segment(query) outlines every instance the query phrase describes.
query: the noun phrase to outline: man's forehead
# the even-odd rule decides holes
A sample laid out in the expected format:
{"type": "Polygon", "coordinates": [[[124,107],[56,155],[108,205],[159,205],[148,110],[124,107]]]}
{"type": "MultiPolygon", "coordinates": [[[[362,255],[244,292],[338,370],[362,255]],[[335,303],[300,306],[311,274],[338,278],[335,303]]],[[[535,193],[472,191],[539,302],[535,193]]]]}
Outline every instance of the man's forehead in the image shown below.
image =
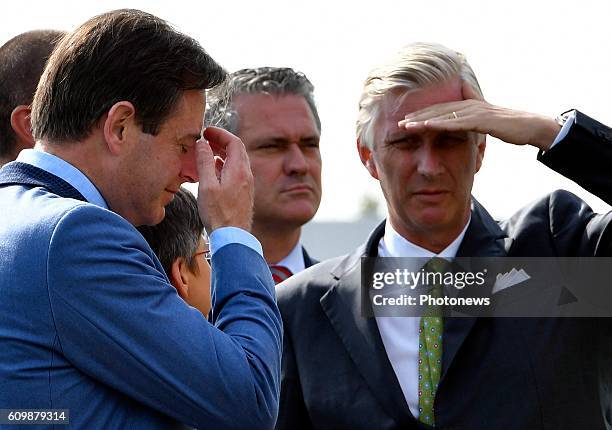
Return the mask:
{"type": "Polygon", "coordinates": [[[416,111],[436,104],[463,100],[461,80],[458,77],[439,84],[432,85],[419,89],[407,91],[399,89],[389,93],[382,99],[382,116],[390,122],[396,122],[402,119],[408,114],[416,111]]]}
{"type": "Polygon", "coordinates": [[[234,98],[234,105],[239,114],[239,131],[241,135],[246,132],[250,134],[284,136],[310,137],[319,135],[314,118],[305,98],[300,95],[288,94],[284,95],[266,94],[256,93],[258,94],[240,94],[234,98]]]}
{"type": "Polygon", "coordinates": [[[204,125],[205,99],[205,95],[203,91],[197,90],[187,90],[181,96],[173,110],[161,125],[161,130],[166,130],[174,134],[177,139],[179,139],[201,135],[204,125]]]}
{"type": "Polygon", "coordinates": [[[312,116],[306,100],[302,95],[292,94],[245,93],[241,93],[234,97],[233,102],[235,109],[239,111],[241,117],[251,116],[264,117],[272,117],[278,114],[289,112],[296,114],[302,114],[307,117],[312,116]]]}

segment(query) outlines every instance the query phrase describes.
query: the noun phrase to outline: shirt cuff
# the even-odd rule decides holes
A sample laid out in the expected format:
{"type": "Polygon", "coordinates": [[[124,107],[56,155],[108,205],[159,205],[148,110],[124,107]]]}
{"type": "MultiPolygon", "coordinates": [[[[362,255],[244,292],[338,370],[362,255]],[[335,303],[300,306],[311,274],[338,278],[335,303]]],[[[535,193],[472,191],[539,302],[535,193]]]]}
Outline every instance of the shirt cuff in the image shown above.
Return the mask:
{"type": "Polygon", "coordinates": [[[263,250],[259,241],[250,233],[240,228],[239,227],[228,227],[223,227],[215,229],[209,236],[209,243],[211,256],[220,249],[226,245],[234,243],[245,245],[253,250],[263,257],[263,250]]]}
{"type": "Polygon", "coordinates": [[[555,145],[565,138],[568,133],[570,128],[574,124],[576,116],[576,112],[574,111],[569,114],[569,115],[563,126],[555,139],[548,150],[552,149],[555,145]]]}

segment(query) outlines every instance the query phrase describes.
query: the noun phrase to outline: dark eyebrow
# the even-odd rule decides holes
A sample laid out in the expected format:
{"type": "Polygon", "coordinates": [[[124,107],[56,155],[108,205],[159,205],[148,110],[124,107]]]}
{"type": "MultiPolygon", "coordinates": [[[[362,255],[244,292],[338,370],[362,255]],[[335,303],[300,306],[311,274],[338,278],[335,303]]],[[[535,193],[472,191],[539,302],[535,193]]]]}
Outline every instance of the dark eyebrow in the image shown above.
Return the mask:
{"type": "MultiPolygon", "coordinates": [[[[272,143],[283,146],[289,145],[292,142],[283,137],[271,137],[267,138],[263,138],[255,141],[254,144],[257,145],[272,143]]],[[[319,141],[320,137],[316,135],[311,135],[313,136],[304,137],[300,139],[299,143],[315,141],[319,141]]]]}
{"type": "Polygon", "coordinates": [[[440,135],[452,136],[461,137],[467,137],[469,136],[469,132],[460,130],[455,130],[457,131],[442,131],[441,130],[440,135]]]}
{"type": "Polygon", "coordinates": [[[181,141],[187,140],[190,141],[194,141],[200,139],[202,135],[202,133],[194,134],[196,133],[187,133],[179,138],[178,140],[181,141]]]}
{"type": "Polygon", "coordinates": [[[270,142],[278,144],[287,144],[290,142],[287,139],[278,137],[274,137],[272,138],[262,139],[262,142],[270,142]]]}
{"type": "Polygon", "coordinates": [[[268,145],[272,144],[278,146],[287,146],[289,143],[286,139],[282,138],[263,138],[255,140],[252,144],[252,147],[259,147],[264,145],[268,145]]]}
{"type": "Polygon", "coordinates": [[[410,133],[401,131],[399,132],[391,133],[385,137],[384,142],[389,143],[397,142],[406,138],[417,138],[418,134],[414,133],[410,133]]]}
{"type": "Polygon", "coordinates": [[[300,140],[300,142],[307,142],[316,141],[320,141],[320,136],[316,135],[312,135],[312,136],[305,137],[300,140]]]}

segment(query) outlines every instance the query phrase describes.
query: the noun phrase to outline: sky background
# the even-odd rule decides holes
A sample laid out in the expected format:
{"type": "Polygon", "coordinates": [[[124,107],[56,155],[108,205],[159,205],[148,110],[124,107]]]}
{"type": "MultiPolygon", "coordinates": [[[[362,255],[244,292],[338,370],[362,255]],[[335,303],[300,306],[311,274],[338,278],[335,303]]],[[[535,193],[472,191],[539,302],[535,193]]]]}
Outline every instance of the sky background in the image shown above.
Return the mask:
{"type": "MultiPolygon", "coordinates": [[[[71,30],[92,16],[109,10],[126,7],[142,9],[168,20],[180,30],[196,38],[215,59],[229,71],[256,66],[288,66],[304,72],[315,86],[315,95],[322,122],[323,198],[316,220],[351,220],[358,217],[365,195],[383,202],[378,184],[361,165],[355,147],[355,122],[358,98],[367,72],[404,44],[417,41],[438,42],[464,53],[475,71],[487,100],[493,104],[555,116],[570,108],[577,108],[604,123],[612,124],[612,24],[612,2],[606,1],[442,1],[395,1],[385,0],[344,2],[336,1],[180,1],[55,1],[11,2],[4,4],[0,20],[0,45],[23,31],[42,28],[71,30]]],[[[606,204],[537,162],[535,148],[517,147],[489,138],[483,167],[476,177],[473,193],[496,217],[508,217],[519,207],[557,188],[565,188],[581,196],[598,211],[609,210],[606,204]]]]}

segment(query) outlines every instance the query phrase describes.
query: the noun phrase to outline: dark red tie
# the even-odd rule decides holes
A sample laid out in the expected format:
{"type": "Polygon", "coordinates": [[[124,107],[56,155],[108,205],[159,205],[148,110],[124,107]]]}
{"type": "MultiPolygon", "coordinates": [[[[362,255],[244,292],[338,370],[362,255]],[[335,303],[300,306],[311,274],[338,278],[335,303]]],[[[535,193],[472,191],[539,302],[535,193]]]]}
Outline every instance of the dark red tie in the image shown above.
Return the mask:
{"type": "Polygon", "coordinates": [[[278,265],[270,265],[270,270],[272,274],[273,280],[275,281],[275,285],[285,280],[291,276],[292,276],[292,273],[287,267],[278,265]]]}

